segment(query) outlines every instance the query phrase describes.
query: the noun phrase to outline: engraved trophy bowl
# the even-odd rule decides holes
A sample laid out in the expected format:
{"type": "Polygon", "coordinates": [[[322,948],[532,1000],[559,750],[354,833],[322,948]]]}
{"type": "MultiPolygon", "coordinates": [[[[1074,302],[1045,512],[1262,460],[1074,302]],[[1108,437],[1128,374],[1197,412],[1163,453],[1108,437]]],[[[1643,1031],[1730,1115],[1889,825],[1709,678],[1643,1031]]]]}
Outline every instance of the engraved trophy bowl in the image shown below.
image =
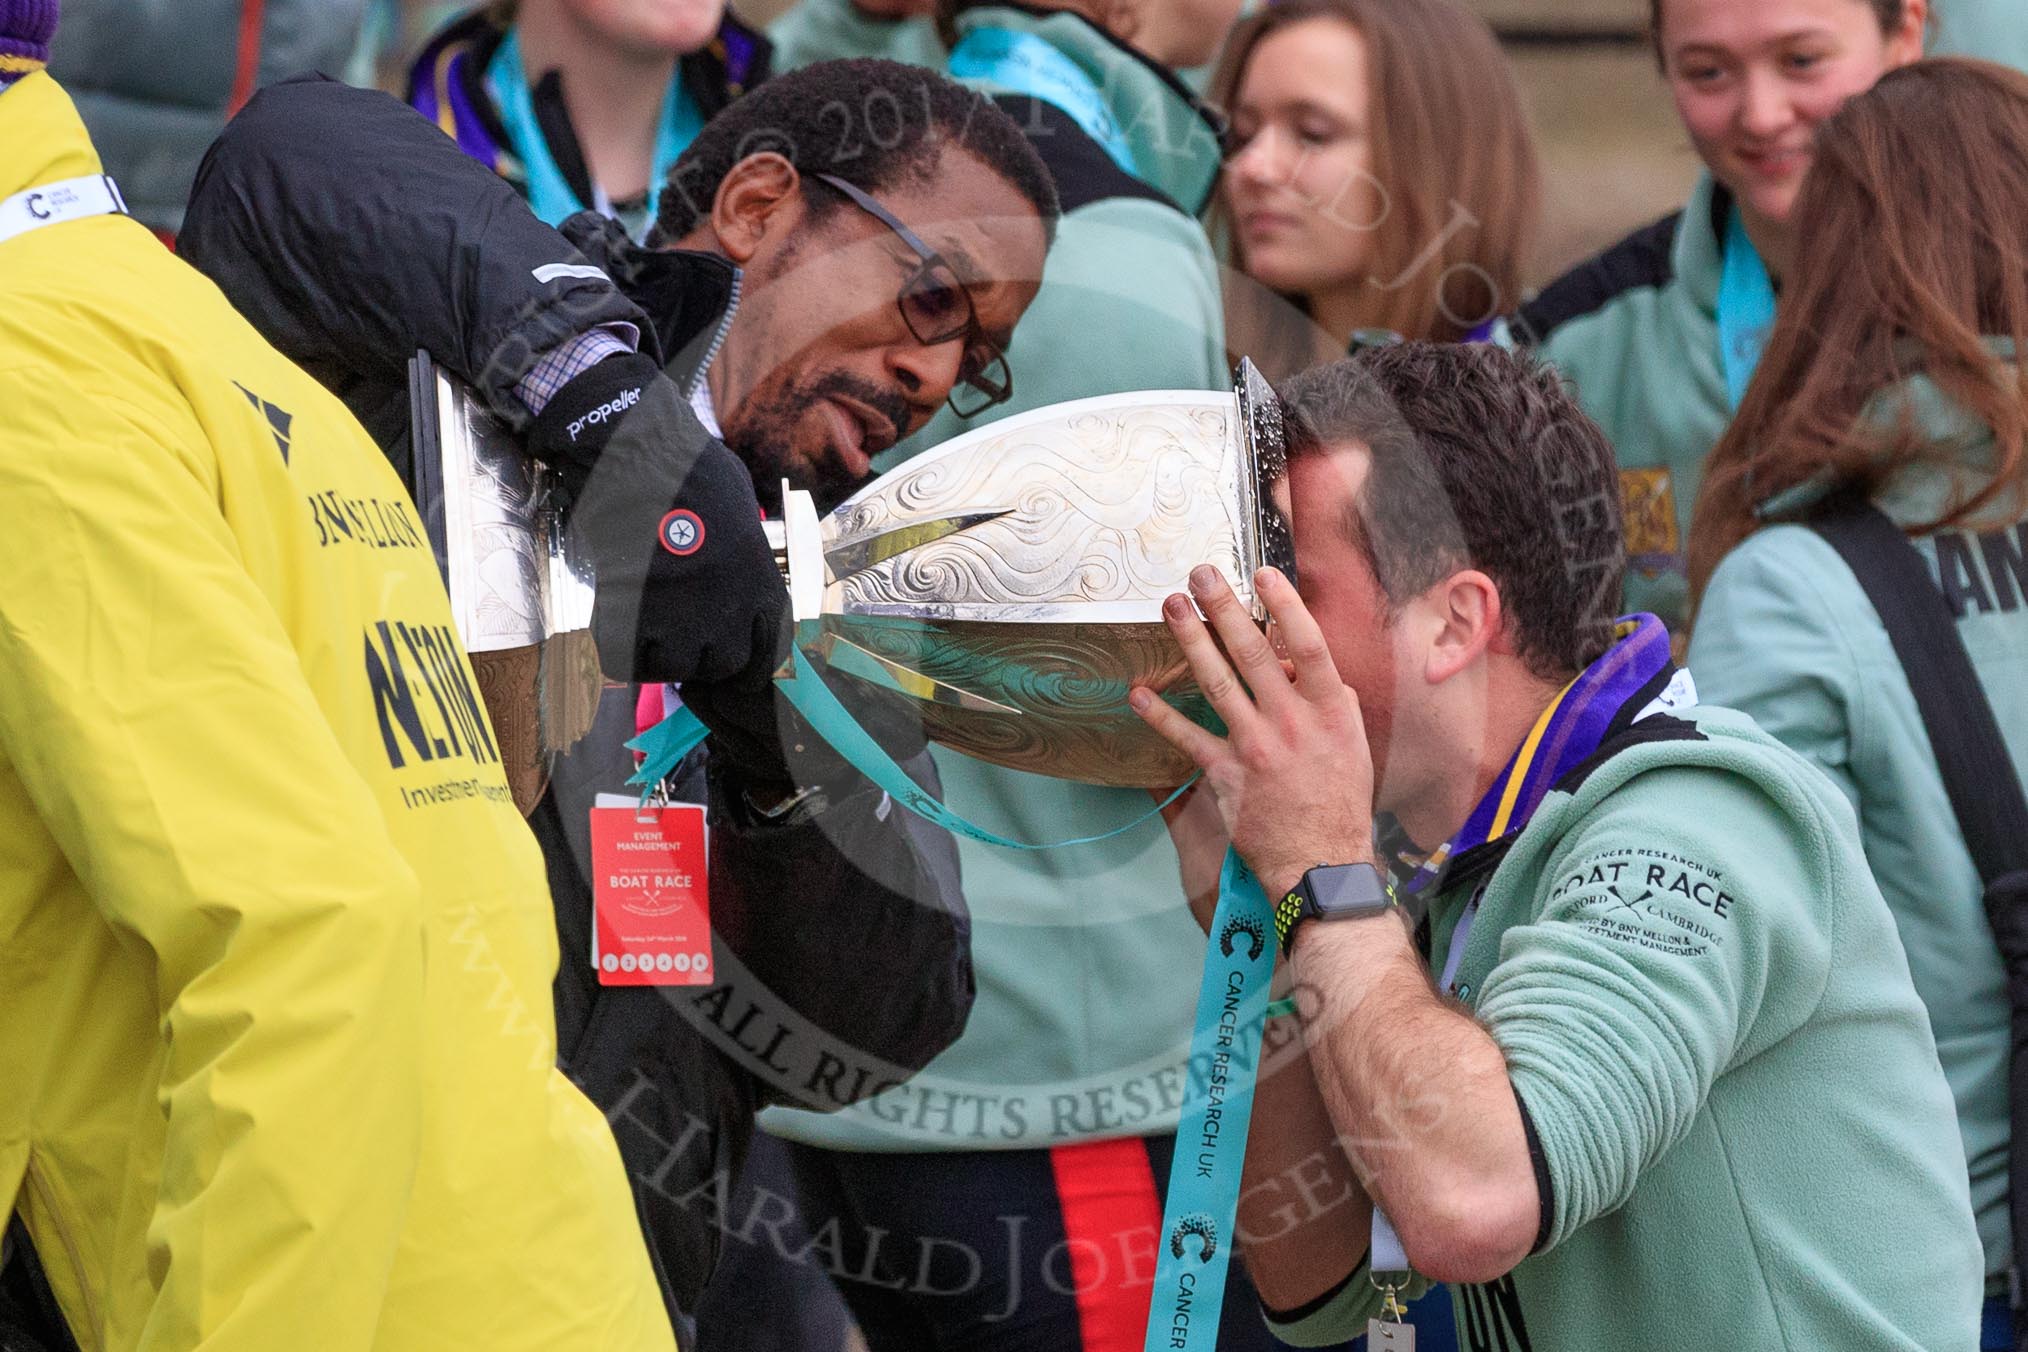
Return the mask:
{"type": "Polygon", "coordinates": [[[931,739],[990,763],[1070,780],[1122,787],[1169,787],[1189,779],[1195,766],[1145,726],[1126,704],[1130,689],[1145,684],[1200,721],[1210,712],[1161,616],[1161,604],[1204,562],[1219,568],[1259,623],[1267,618],[1251,578],[1265,564],[1294,575],[1289,525],[1271,498],[1286,462],[1279,401],[1250,362],[1241,362],[1233,391],[1152,391],[1091,398],[1029,411],[955,438],[870,483],[820,521],[810,495],[785,487],[781,541],[799,645],[814,662],[914,700],[931,739]]]}

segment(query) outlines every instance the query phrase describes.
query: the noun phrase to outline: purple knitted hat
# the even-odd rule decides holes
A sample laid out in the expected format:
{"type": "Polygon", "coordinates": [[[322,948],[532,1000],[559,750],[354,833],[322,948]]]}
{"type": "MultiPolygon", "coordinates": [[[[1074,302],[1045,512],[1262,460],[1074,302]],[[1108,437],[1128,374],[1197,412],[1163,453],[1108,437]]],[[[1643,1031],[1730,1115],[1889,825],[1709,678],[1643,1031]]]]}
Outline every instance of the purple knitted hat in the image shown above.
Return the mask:
{"type": "Polygon", "coordinates": [[[50,56],[49,44],[58,23],[58,0],[0,0],[0,88],[45,66],[50,56]]]}

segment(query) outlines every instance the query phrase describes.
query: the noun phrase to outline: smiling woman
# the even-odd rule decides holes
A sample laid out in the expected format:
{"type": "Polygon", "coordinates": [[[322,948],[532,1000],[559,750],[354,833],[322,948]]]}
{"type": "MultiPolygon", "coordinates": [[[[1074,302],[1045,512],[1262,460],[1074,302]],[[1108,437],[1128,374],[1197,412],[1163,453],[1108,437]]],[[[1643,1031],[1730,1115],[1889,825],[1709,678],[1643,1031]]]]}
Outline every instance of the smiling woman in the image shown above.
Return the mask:
{"type": "Polygon", "coordinates": [[[1930,727],[1972,727],[1973,710],[1987,705],[1986,728],[1961,742],[1990,749],[2002,768],[1970,775],[1981,803],[2005,804],[2009,781],[2028,761],[2028,620],[2017,583],[2028,509],[2028,380],[2018,360],[2028,346],[2028,157],[2028,77],[1982,61],[1930,60],[1889,75],[1826,122],[1794,216],[1809,240],[1789,271],[1778,322],[1736,421],[1711,455],[1691,534],[1691,576],[1701,595],[1689,658],[1702,696],[1738,712],[1815,763],[1854,803],[1868,860],[1896,922],[1954,1094],[1991,1289],[1983,1348],[2012,1348],[2005,1278],[2028,1234],[2009,1209],[2010,1149],[2018,1150],[2009,1106],[2010,968],[2000,897],[1987,902],[1980,873],[1992,869],[1990,837],[2017,844],[2012,829],[1989,833],[1950,784],[1957,755],[1930,727]],[[1921,651],[1961,651],[1971,695],[1949,698],[1949,723],[1938,723],[1930,693],[1952,685],[1902,664],[1893,603],[1809,524],[1831,491],[1870,507],[1875,530],[1909,532],[1913,589],[1887,588],[1886,596],[1929,603],[1943,632],[1921,651]]]}
{"type": "Polygon", "coordinates": [[[1790,222],[1818,125],[1886,73],[1922,57],[1928,0],[1649,0],[1657,62],[1704,172],[1683,211],[1640,231],[1572,271],[1515,314],[1510,331],[1559,368],[1617,447],[1630,561],[1627,609],[1653,611],[1673,625],[1684,619],[1687,592],[1684,543],[1705,457],[1728,423],[1756,366],[1773,315],[1778,281],[1809,243],[1797,238],[1790,222]]]}
{"type": "Polygon", "coordinates": [[[1810,157],[1816,127],[1850,97],[1871,87],[1883,72],[1919,58],[1927,14],[1927,0],[1788,0],[1776,5],[1729,0],[1649,0],[1657,56],[1683,122],[1701,158],[1738,204],[1748,237],[1775,276],[1786,270],[1793,246],[1788,224],[1810,157]]]}

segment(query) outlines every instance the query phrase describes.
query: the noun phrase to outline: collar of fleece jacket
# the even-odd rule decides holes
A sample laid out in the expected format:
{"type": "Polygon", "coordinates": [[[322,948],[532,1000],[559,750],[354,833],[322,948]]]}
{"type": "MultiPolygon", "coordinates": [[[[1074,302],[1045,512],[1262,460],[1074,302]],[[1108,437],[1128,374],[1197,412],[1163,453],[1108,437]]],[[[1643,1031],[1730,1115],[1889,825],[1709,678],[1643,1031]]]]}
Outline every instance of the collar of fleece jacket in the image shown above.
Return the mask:
{"type": "Polygon", "coordinates": [[[1039,37],[1079,67],[1098,88],[1133,152],[1136,176],[1193,214],[1200,213],[1215,185],[1223,154],[1219,125],[1212,114],[1173,73],[1073,11],[1036,9],[1016,3],[966,8],[954,21],[960,36],[979,28],[1001,29],[1039,37]]]}

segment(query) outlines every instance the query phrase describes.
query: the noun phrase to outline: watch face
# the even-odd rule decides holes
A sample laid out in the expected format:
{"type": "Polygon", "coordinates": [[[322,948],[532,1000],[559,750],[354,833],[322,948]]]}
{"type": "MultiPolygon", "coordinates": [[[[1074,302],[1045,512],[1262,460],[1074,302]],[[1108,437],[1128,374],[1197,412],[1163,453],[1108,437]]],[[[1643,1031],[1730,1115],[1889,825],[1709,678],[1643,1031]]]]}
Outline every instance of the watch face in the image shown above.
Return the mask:
{"type": "Polygon", "coordinates": [[[1392,890],[1377,867],[1369,863],[1319,867],[1305,874],[1304,882],[1312,897],[1316,915],[1325,918],[1352,918],[1379,913],[1393,905],[1392,890]]]}

